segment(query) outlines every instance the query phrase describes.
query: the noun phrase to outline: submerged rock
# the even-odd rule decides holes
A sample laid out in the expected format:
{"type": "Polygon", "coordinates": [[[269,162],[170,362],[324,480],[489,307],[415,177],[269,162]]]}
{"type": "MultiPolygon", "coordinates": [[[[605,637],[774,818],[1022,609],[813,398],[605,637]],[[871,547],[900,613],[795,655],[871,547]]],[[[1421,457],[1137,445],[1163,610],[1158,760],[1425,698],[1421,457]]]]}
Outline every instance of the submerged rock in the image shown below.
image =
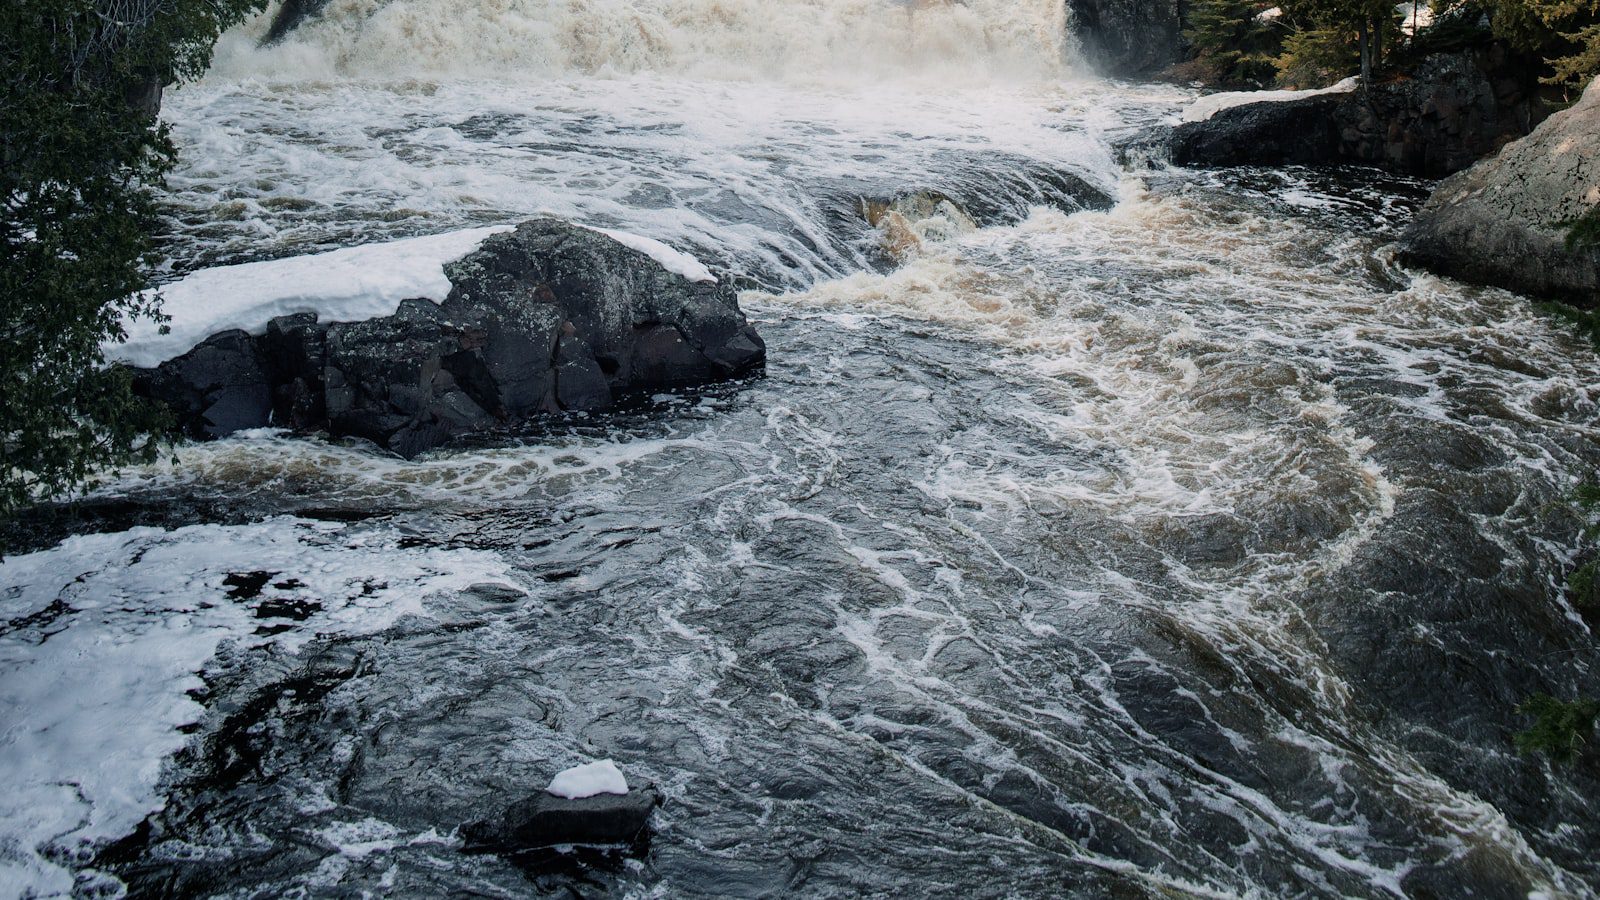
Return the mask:
{"type": "Polygon", "coordinates": [[[559,797],[543,792],[512,803],[495,816],[466,826],[462,830],[465,852],[510,854],[560,845],[631,845],[646,833],[651,813],[661,802],[661,795],[651,786],[623,794],[603,793],[576,799],[559,797]]]}
{"type": "Polygon", "coordinates": [[[1600,208],[1600,81],[1594,82],[1575,106],[1549,118],[1527,137],[1506,147],[1501,153],[1440,184],[1401,241],[1404,258],[1444,274],[1533,294],[1561,297],[1590,305],[1600,302],[1600,247],[1567,247],[1567,224],[1600,208]]]}
{"type": "Polygon", "coordinates": [[[137,375],[140,392],[171,407],[183,432],[195,438],[220,437],[242,429],[274,425],[360,437],[410,457],[467,432],[513,423],[541,413],[607,409],[626,394],[695,386],[745,374],[765,362],[765,344],[740,310],[732,287],[666,247],[622,235],[636,247],[605,233],[547,217],[486,239],[477,250],[444,268],[453,288],[441,304],[419,299],[403,301],[394,314],[358,322],[323,323],[309,313],[274,318],[259,338],[238,330],[213,336],[190,352],[137,375]]]}
{"type": "Polygon", "coordinates": [[[861,213],[864,220],[878,232],[880,248],[896,262],[903,262],[921,252],[927,243],[939,244],[978,230],[978,224],[959,202],[938,191],[919,191],[889,199],[862,199],[861,213]]]}

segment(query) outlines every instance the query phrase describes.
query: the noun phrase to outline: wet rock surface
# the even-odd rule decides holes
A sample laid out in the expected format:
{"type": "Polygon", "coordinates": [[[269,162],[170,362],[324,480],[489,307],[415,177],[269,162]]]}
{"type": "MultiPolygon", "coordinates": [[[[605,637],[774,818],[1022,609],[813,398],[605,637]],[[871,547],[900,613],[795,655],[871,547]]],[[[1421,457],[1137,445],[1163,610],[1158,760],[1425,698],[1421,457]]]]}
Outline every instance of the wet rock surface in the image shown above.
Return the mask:
{"type": "Polygon", "coordinates": [[[1196,166],[1369,164],[1412,176],[1438,177],[1458,172],[1512,140],[1530,132],[1543,110],[1536,96],[1537,81],[1531,70],[1525,72],[1501,47],[1430,56],[1409,76],[1374,84],[1370,90],[1243,105],[1221,110],[1206,120],[1176,125],[1168,137],[1170,157],[1175,164],[1196,166]]]}
{"type": "Polygon", "coordinates": [[[1440,184],[1401,241],[1405,258],[1444,274],[1538,295],[1552,296],[1586,305],[1600,304],[1600,247],[1567,245],[1567,226],[1600,207],[1600,85],[1592,83],[1578,104],[1549,118],[1529,136],[1506,147],[1501,153],[1440,184]]]}
{"type": "Polygon", "coordinates": [[[1274,165],[1292,164],[1325,165],[1340,161],[1337,112],[1348,99],[1338,95],[1325,95],[1296,100],[1246,104],[1221,110],[1205,121],[1179,124],[1170,135],[1170,155],[1172,163],[1189,166],[1274,165]]]}
{"type": "Polygon", "coordinates": [[[469,432],[511,424],[542,413],[609,409],[628,394],[697,386],[746,374],[765,361],[765,343],[742,315],[730,284],[686,278],[607,235],[554,219],[540,219],[486,240],[478,250],[446,267],[454,288],[441,305],[424,300],[404,300],[394,315],[358,322],[321,323],[311,314],[279,317],[257,338],[239,331],[216,335],[181,357],[137,375],[140,392],[168,404],[185,433],[194,438],[217,437],[268,424],[362,438],[409,457],[469,432]]]}

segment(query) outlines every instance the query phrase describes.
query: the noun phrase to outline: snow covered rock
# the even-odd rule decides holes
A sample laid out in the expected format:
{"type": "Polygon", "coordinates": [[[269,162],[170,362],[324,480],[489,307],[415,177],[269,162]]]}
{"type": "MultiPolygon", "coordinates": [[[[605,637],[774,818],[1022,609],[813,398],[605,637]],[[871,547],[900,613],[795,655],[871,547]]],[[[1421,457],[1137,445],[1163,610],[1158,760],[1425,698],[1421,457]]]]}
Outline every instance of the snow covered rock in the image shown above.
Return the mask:
{"type": "Polygon", "coordinates": [[[464,850],[468,852],[514,853],[561,845],[633,845],[646,834],[651,812],[663,801],[653,785],[629,791],[624,777],[611,760],[603,760],[563,771],[555,776],[547,790],[512,803],[495,816],[463,827],[464,850]]]}
{"type": "MultiPolygon", "coordinates": [[[[181,428],[195,439],[222,436],[242,429],[272,425],[361,437],[410,457],[467,432],[508,424],[545,412],[607,409],[622,395],[699,385],[748,373],[765,362],[765,345],[739,309],[734,291],[693,259],[651,239],[608,233],[545,217],[504,232],[473,234],[476,249],[441,267],[450,289],[434,286],[415,299],[391,300],[393,278],[378,277],[385,295],[368,302],[359,290],[336,286],[332,316],[352,309],[393,311],[351,322],[322,320],[306,275],[315,271],[315,258],[238,266],[253,284],[284,287],[229,321],[232,331],[212,336],[181,356],[139,373],[140,391],[171,406],[181,428]],[[295,310],[260,322],[245,312],[295,310]],[[277,294],[297,298],[286,307],[277,294]]],[[[123,348],[121,359],[167,355],[135,343],[123,348]]],[[[176,326],[183,326],[184,309],[172,309],[176,326]]]]}

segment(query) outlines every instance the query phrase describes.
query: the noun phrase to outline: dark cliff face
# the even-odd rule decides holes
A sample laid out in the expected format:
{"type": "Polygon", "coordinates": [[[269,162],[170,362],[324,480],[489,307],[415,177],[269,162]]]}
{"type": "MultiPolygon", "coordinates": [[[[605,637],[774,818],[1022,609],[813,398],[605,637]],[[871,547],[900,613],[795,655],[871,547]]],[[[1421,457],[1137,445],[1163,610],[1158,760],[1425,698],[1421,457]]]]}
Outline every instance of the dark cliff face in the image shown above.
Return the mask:
{"type": "Polygon", "coordinates": [[[1181,61],[1187,52],[1187,43],[1183,35],[1183,23],[1187,10],[1187,0],[1071,0],[1072,27],[1080,43],[1085,60],[1100,73],[1112,76],[1129,76],[1151,73],[1181,61]]]}

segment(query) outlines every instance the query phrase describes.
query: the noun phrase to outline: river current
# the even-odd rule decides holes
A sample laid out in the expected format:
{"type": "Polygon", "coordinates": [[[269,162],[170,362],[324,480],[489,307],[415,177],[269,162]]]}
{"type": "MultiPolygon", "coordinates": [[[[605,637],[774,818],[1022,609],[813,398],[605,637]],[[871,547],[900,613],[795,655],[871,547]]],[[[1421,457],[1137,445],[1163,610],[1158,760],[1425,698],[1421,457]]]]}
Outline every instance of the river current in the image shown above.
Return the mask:
{"type": "Polygon", "coordinates": [[[1595,896],[1596,773],[1515,753],[1516,706],[1531,693],[1596,694],[1595,641],[1561,588],[1583,527],[1566,498],[1600,461],[1600,359],[1523,297],[1461,285],[1400,266],[1392,243],[1429,186],[1362,170],[1192,172],[1115,160],[1115,137],[1176,116],[1192,91],[1103,81],[1078,70],[1062,3],[847,0],[337,0],[275,47],[257,48],[267,16],[226,37],[208,78],[169,95],[164,111],[184,158],[167,191],[171,272],[555,214],[660,239],[734,278],[771,355],[763,376],[606,415],[562,418],[403,461],[370,449],[265,431],[178,449],[159,465],[120,472],[69,519],[40,517],[24,551],[0,563],[0,771],[0,892],[47,895],[412,896],[1595,896]],[[574,764],[607,756],[666,795],[650,845],[631,856],[556,853],[517,861],[461,854],[456,830],[574,764]],[[885,231],[865,222],[861,204],[920,195],[885,231]]]}

